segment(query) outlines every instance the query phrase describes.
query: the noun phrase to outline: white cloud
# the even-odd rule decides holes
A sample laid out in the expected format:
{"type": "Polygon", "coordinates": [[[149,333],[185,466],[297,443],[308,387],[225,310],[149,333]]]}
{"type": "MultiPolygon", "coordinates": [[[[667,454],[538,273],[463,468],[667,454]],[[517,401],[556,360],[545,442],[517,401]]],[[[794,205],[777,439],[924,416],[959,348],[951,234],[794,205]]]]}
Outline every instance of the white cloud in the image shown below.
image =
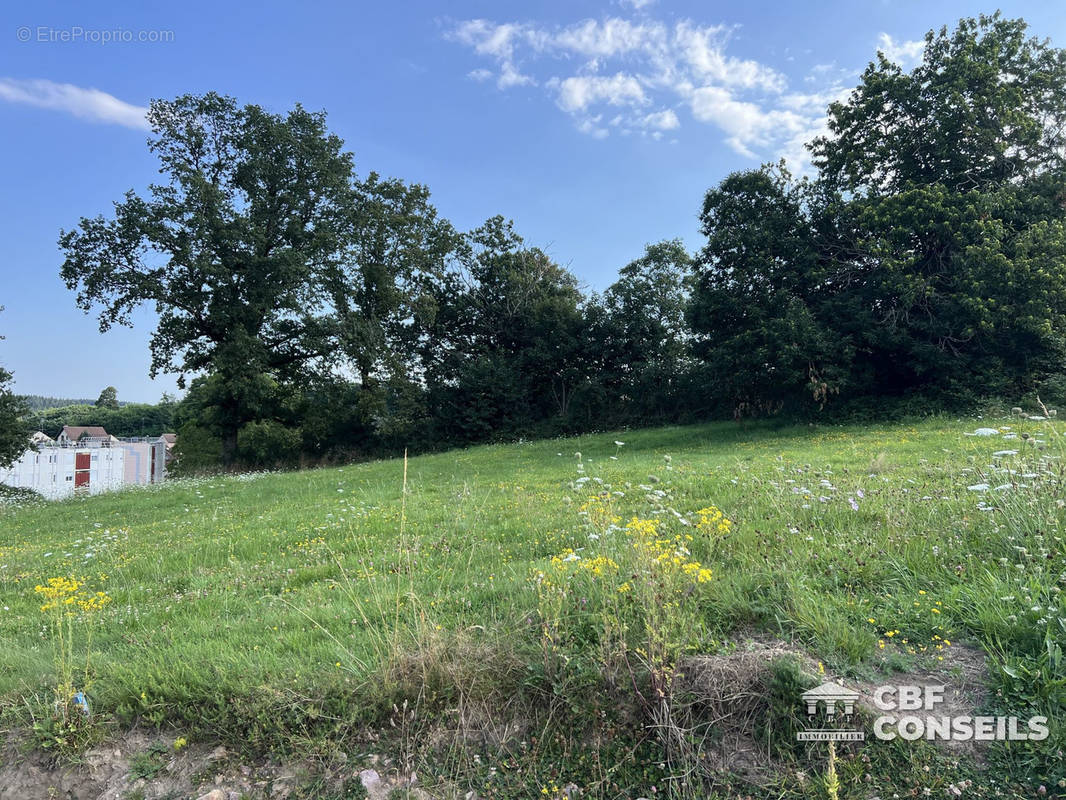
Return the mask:
{"type": "Polygon", "coordinates": [[[729,90],[722,87],[707,86],[693,90],[689,99],[693,115],[698,120],[715,124],[728,135],[727,142],[735,151],[752,158],[758,157],[753,149],[771,144],[774,139],[789,138],[805,128],[807,124],[803,116],[790,110],[766,109],[756,103],[736,99],[729,90]]]}
{"type": "Polygon", "coordinates": [[[838,85],[834,85],[822,91],[809,93],[788,93],[781,96],[780,105],[787,109],[811,115],[823,115],[831,103],[846,100],[852,89],[838,85]]]}
{"type": "Polygon", "coordinates": [[[724,37],[726,30],[722,27],[700,27],[688,22],[679,22],[674,30],[673,43],[699,80],[746,88],[758,88],[770,91],[782,91],[787,83],[783,75],[771,68],[752,60],[739,59],[726,55],[724,51],[724,37]]]}
{"type": "Polygon", "coordinates": [[[854,69],[844,68],[834,62],[814,65],[803,79],[805,83],[817,86],[825,86],[843,82],[854,83],[858,78],[860,72],[854,69]]]}
{"type": "Polygon", "coordinates": [[[470,71],[467,77],[479,82],[483,82],[493,77],[492,71],[484,68],[481,68],[470,71]]]}
{"type": "Polygon", "coordinates": [[[651,113],[644,116],[640,121],[642,127],[654,129],[658,131],[668,130],[672,130],[680,127],[680,122],[675,112],[671,109],[651,113]]]}
{"type": "Polygon", "coordinates": [[[804,81],[804,92],[790,91],[786,76],[769,64],[730,53],[731,25],[704,25],[688,20],[664,22],[645,13],[633,20],[614,15],[558,27],[517,21],[499,23],[481,19],[459,23],[445,35],[495,63],[497,71],[476,70],[469,75],[483,81],[496,74],[498,88],[539,84],[524,69],[538,75],[540,85],[563,111],[572,116],[577,130],[602,139],[611,131],[657,139],[682,125],[677,111],[687,108],[693,119],[720,129],[724,143],[750,159],[788,158],[797,172],[806,169],[805,138],[825,131],[825,107],[846,92],[855,75],[830,63],[816,66],[804,81]]]}
{"type": "Polygon", "coordinates": [[[558,86],[558,104],[562,109],[572,112],[585,110],[589,105],[604,102],[612,106],[641,105],[647,101],[640,83],[633,77],[619,73],[612,76],[584,76],[570,77],[561,81],[558,86]]]}
{"type": "Polygon", "coordinates": [[[897,42],[888,33],[881,33],[878,38],[878,49],[888,60],[896,63],[905,68],[915,65],[921,59],[924,52],[925,40],[913,40],[897,42]]]}
{"type": "Polygon", "coordinates": [[[512,64],[506,63],[501,67],[501,73],[497,80],[498,88],[505,89],[516,86],[527,85],[535,85],[535,80],[531,77],[520,72],[512,64]]]}
{"type": "Polygon", "coordinates": [[[450,38],[473,48],[476,53],[492,57],[497,61],[500,67],[500,74],[497,80],[498,87],[502,89],[536,83],[531,77],[521,73],[515,62],[515,44],[536,44],[536,32],[527,26],[516,24],[496,24],[483,19],[465,21],[449,33],[450,38]]]}
{"type": "Polygon", "coordinates": [[[42,79],[26,79],[0,78],[0,100],[70,113],[77,117],[95,122],[118,124],[135,129],[146,130],[150,127],[146,119],[147,108],[127,103],[103,91],[42,79]]]}
{"type": "Polygon", "coordinates": [[[632,8],[639,11],[653,4],[657,0],[620,0],[621,4],[632,8]]]}
{"type": "Polygon", "coordinates": [[[458,41],[474,47],[477,53],[485,55],[491,55],[501,59],[512,59],[514,50],[513,41],[515,34],[521,31],[520,26],[509,24],[499,25],[483,19],[477,19],[464,22],[452,31],[452,36],[458,41]]]}
{"type": "Polygon", "coordinates": [[[663,41],[664,29],[660,23],[642,24],[634,24],[621,18],[608,18],[600,22],[591,19],[556,32],[547,42],[557,49],[591,57],[607,57],[640,51],[663,41]]]}
{"type": "Polygon", "coordinates": [[[608,129],[601,126],[602,115],[596,115],[596,116],[583,119],[578,123],[577,128],[580,132],[584,133],[598,139],[606,138],[609,134],[608,129]]]}

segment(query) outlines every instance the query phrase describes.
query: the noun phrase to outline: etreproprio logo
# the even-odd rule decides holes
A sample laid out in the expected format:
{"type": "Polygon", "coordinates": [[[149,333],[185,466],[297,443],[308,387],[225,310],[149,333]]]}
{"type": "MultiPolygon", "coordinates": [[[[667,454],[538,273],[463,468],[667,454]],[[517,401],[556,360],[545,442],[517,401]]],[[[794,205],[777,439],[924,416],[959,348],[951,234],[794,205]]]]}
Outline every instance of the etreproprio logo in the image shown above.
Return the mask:
{"type": "MultiPolygon", "coordinates": [[[[936,707],[944,701],[945,686],[941,685],[920,686],[906,685],[899,686],[885,685],[873,690],[872,699],[874,707],[884,713],[876,718],[872,725],[873,737],[887,742],[897,738],[907,741],[925,740],[980,741],[1038,741],[1048,738],[1047,717],[1035,716],[1024,721],[1014,716],[981,716],[936,714],[936,707]]],[[[801,695],[808,719],[813,723],[820,712],[824,726],[797,732],[798,741],[863,741],[866,737],[865,731],[850,727],[861,694],[835,683],[823,683],[801,695]]]]}

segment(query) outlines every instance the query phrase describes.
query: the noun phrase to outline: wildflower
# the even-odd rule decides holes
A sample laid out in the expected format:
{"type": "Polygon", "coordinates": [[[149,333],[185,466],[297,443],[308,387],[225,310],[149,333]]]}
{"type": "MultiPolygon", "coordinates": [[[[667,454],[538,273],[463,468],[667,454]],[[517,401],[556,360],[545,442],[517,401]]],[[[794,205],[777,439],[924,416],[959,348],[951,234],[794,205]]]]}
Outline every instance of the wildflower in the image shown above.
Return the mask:
{"type": "Polygon", "coordinates": [[[729,532],[732,526],[732,521],[725,517],[722,511],[715,506],[712,505],[695,511],[697,517],[696,528],[701,532],[725,534],[729,532]]]}
{"type": "Polygon", "coordinates": [[[604,571],[617,572],[618,566],[614,560],[603,556],[597,556],[593,558],[585,561],[579,566],[583,569],[590,572],[595,576],[599,576],[603,575],[604,571]]]}
{"type": "Polygon", "coordinates": [[[63,598],[67,595],[72,595],[79,589],[80,584],[72,578],[56,577],[48,579],[47,585],[39,585],[35,586],[35,591],[50,600],[55,600],[63,598]]]}

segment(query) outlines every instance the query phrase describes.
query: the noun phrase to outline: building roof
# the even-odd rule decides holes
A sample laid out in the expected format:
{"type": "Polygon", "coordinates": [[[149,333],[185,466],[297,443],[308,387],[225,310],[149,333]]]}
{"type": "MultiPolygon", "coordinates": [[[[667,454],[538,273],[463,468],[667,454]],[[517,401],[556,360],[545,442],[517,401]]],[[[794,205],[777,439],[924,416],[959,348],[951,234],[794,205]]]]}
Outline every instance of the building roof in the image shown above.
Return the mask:
{"type": "Polygon", "coordinates": [[[162,438],[169,445],[173,445],[176,441],[176,433],[163,433],[160,438],[162,438]]]}
{"type": "Polygon", "coordinates": [[[84,437],[105,439],[109,436],[105,429],[101,426],[64,426],[60,436],[65,436],[68,440],[76,442],[84,437]]]}

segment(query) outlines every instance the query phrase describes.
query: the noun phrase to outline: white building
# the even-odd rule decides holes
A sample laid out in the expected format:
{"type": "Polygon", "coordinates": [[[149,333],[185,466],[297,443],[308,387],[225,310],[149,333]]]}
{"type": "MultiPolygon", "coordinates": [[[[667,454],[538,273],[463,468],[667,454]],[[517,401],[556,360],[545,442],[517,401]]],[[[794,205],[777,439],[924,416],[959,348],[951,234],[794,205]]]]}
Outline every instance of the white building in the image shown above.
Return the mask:
{"type": "Polygon", "coordinates": [[[48,499],[60,499],[76,494],[97,494],[130,485],[156,483],[165,479],[166,443],[162,438],[121,440],[108,436],[101,428],[102,436],[72,435],[73,429],[66,428],[54,443],[34,436],[36,444],[9,468],[0,470],[0,483],[13,487],[32,489],[48,499]]]}
{"type": "Polygon", "coordinates": [[[0,482],[11,487],[32,489],[48,499],[58,499],[70,496],[76,492],[94,494],[119,488],[124,484],[124,462],[125,452],[122,448],[92,447],[87,444],[83,446],[72,445],[32,448],[6,470],[0,470],[0,482]]]}
{"type": "Polygon", "coordinates": [[[111,444],[111,448],[124,451],[124,483],[141,485],[160,482],[165,479],[166,469],[167,444],[163,438],[118,439],[111,444]]]}

